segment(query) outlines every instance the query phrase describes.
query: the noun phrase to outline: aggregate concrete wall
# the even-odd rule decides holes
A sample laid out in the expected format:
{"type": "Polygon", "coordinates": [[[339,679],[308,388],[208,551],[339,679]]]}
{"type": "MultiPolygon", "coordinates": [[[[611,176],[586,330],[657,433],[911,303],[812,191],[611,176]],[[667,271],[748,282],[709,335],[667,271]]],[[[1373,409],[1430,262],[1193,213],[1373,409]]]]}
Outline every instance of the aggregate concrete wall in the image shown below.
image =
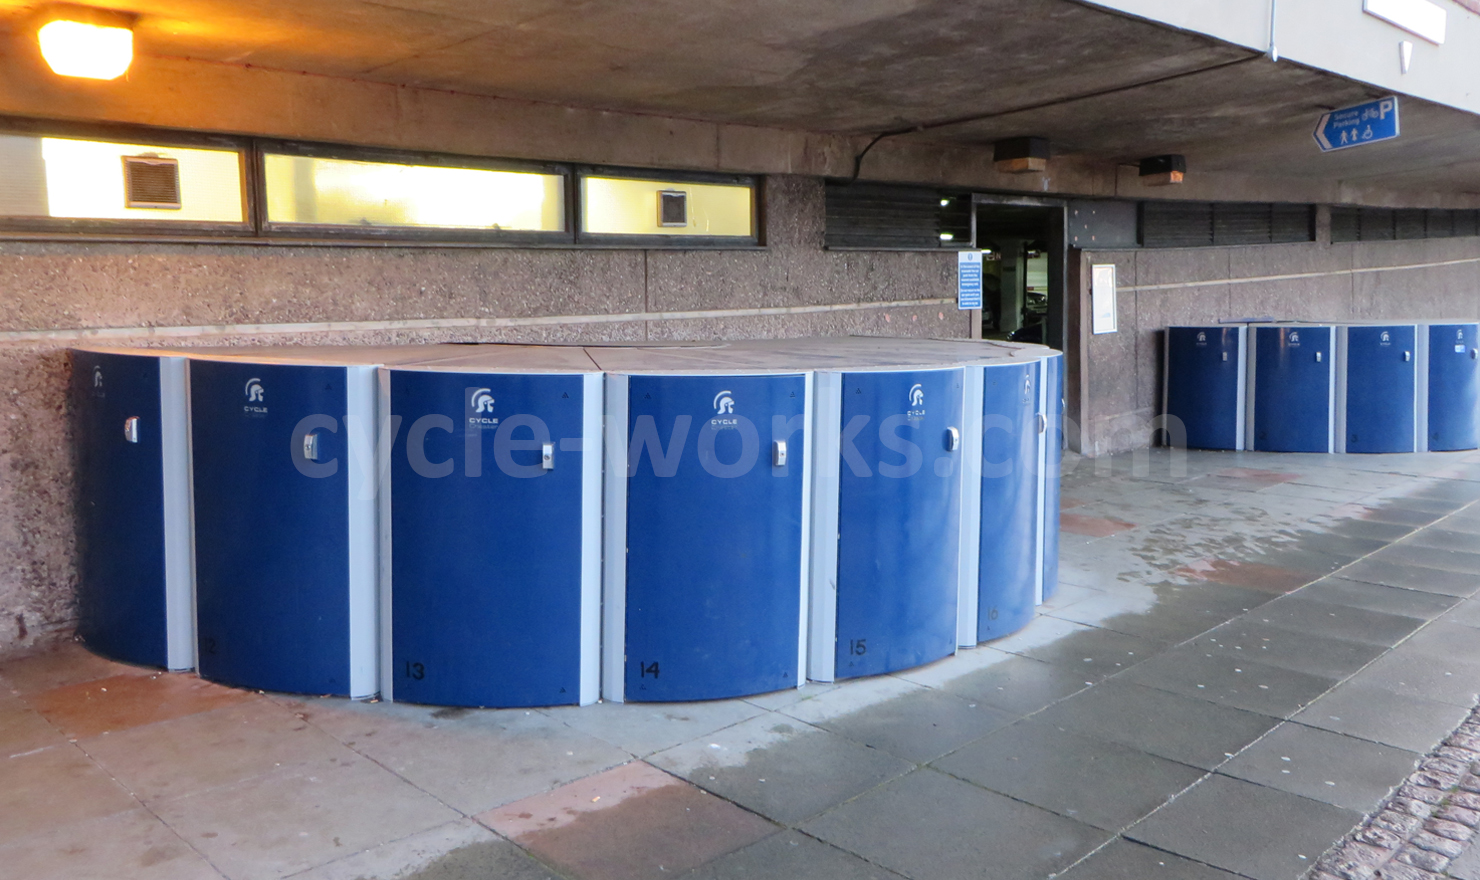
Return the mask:
{"type": "Polygon", "coordinates": [[[1069,414],[1080,423],[1082,434],[1076,439],[1086,454],[1095,455],[1138,448],[1157,442],[1152,423],[1161,406],[1163,329],[1171,325],[1265,316],[1280,320],[1410,320],[1480,318],[1480,237],[1404,241],[1327,244],[1299,244],[1216,248],[1083,252],[1082,265],[1114,263],[1118,274],[1118,333],[1086,336],[1079,412],[1069,414]]]}
{"type": "Polygon", "coordinates": [[[466,341],[595,341],[805,336],[839,334],[969,336],[969,320],[953,308],[955,257],[953,253],[834,253],[823,251],[823,188],[819,179],[777,175],[766,180],[766,249],[738,251],[682,251],[370,247],[0,242],[0,280],[7,306],[0,315],[0,654],[71,634],[76,580],[70,440],[64,397],[69,374],[68,345],[90,340],[86,330],[115,330],[108,343],[181,346],[253,343],[362,343],[466,341]]]}

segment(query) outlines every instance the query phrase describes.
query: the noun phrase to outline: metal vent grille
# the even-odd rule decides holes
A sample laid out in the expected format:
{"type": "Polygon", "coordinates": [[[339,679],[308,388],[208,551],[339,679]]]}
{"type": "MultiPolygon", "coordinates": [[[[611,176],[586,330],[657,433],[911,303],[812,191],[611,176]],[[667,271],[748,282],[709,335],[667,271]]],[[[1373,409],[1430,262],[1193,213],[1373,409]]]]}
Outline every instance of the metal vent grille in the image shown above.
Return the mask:
{"type": "Polygon", "coordinates": [[[126,208],[177,209],[182,208],[178,163],[176,159],[145,156],[127,156],[122,158],[125,181],[126,208]]]}
{"type": "Polygon", "coordinates": [[[825,245],[830,249],[924,250],[970,248],[972,198],[931,189],[873,184],[830,184],[825,191],[826,219],[825,245]]]}
{"type": "Polygon", "coordinates": [[[663,190],[658,193],[659,199],[659,226],[664,227],[688,227],[687,193],[679,190],[663,190]]]}
{"type": "Polygon", "coordinates": [[[1143,202],[1141,208],[1141,245],[1150,248],[1204,247],[1213,245],[1213,204],[1203,202],[1143,202]]]}
{"type": "Polygon", "coordinates": [[[1241,203],[1173,202],[1142,202],[1141,213],[1141,243],[1146,248],[1163,248],[1225,246],[1314,241],[1314,207],[1310,205],[1267,203],[1241,203]]]}

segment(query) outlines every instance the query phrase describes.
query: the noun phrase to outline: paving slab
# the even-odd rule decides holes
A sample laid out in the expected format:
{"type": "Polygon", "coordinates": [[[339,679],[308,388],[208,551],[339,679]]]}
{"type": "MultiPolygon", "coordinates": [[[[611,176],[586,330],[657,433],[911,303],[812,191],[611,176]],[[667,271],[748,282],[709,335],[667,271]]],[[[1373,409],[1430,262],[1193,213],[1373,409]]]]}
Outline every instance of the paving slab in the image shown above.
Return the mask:
{"type": "Polygon", "coordinates": [[[934,768],[989,789],[1106,830],[1119,830],[1144,816],[1199,779],[1205,771],[1123,745],[1078,734],[1050,724],[1025,720],[973,743],[933,763],[934,768]]]}
{"type": "Polygon", "coordinates": [[[1480,581],[1480,553],[1451,549],[1441,549],[1415,544],[1410,540],[1387,547],[1372,554],[1371,558],[1380,561],[1470,575],[1480,581]]]}
{"type": "Polygon", "coordinates": [[[1472,845],[1448,866],[1448,876],[1456,880],[1480,880],[1480,848],[1472,845]]]}
{"type": "Polygon", "coordinates": [[[1317,698],[1335,684],[1335,679],[1273,666],[1242,658],[1223,656],[1182,645],[1124,673],[1123,680],[1267,715],[1285,717],[1317,698]]]}
{"type": "Polygon", "coordinates": [[[802,831],[909,877],[936,880],[1020,880],[1027,877],[1046,877],[1066,868],[1109,839],[1111,834],[929,769],[920,769],[893,781],[804,824],[802,831]]]}
{"type": "Polygon", "coordinates": [[[1213,769],[1280,722],[1278,718],[1221,705],[1113,678],[1051,706],[1032,717],[1041,722],[1142,749],[1148,753],[1204,769],[1213,769]]]}
{"type": "Polygon", "coordinates": [[[1321,602],[1308,601],[1298,596],[1289,596],[1267,603],[1248,615],[1246,619],[1299,634],[1308,634],[1365,643],[1386,648],[1396,644],[1422,625],[1421,621],[1410,617],[1321,602]]]}
{"type": "Polygon", "coordinates": [[[605,702],[583,707],[564,707],[541,710],[545,714],[576,730],[606,741],[635,756],[642,757],[755,717],[766,710],[753,702],[742,700],[718,700],[692,703],[619,703],[605,702]]]}
{"type": "Polygon", "coordinates": [[[1017,715],[1029,714],[1088,686],[1091,682],[1080,670],[1070,669],[1026,657],[1010,656],[1001,662],[949,681],[943,688],[950,693],[1017,715]]]}
{"type": "Polygon", "coordinates": [[[1465,708],[1472,708],[1480,697],[1480,664],[1451,658],[1438,658],[1415,651],[1395,651],[1380,658],[1352,677],[1351,681],[1362,683],[1408,696],[1448,703],[1465,708]]]}
{"type": "Polygon", "coordinates": [[[1471,533],[1444,528],[1449,521],[1445,520],[1431,527],[1418,532],[1401,542],[1400,546],[1408,546],[1469,552],[1474,553],[1480,550],[1480,538],[1471,533]]]}
{"type": "Polygon", "coordinates": [[[648,880],[671,873],[678,874],[750,845],[780,830],[765,820],[644,763],[634,762],[479,815],[481,822],[577,880],[648,880]]]}
{"type": "Polygon", "coordinates": [[[1421,756],[1417,753],[1288,722],[1277,727],[1219,769],[1220,773],[1363,813],[1369,812],[1412,772],[1421,756]]]}
{"type": "Polygon", "coordinates": [[[74,745],[64,743],[34,752],[0,760],[0,846],[20,842],[63,825],[131,810],[140,805],[129,793],[74,745]]]}
{"type": "Polygon", "coordinates": [[[1055,617],[1102,627],[1153,641],[1173,643],[1190,638],[1270,601],[1275,595],[1267,592],[1223,584],[1188,584],[1162,581],[1144,585],[1151,593],[1151,599],[1129,601],[1113,594],[1086,600],[1052,613],[1055,617]]]}
{"type": "Polygon", "coordinates": [[[1292,596],[1307,601],[1325,602],[1382,613],[1410,617],[1421,620],[1431,620],[1451,609],[1459,602],[1458,598],[1414,590],[1368,583],[1335,575],[1310,584],[1292,596]]]}
{"type": "Polygon", "coordinates": [[[1460,624],[1474,628],[1480,628],[1480,600],[1470,599],[1460,603],[1451,611],[1445,615],[1444,620],[1448,622],[1460,624]]]}
{"type": "Polygon", "coordinates": [[[787,831],[766,838],[750,846],[722,857],[682,875],[683,880],[807,880],[903,880],[902,876],[880,866],[869,863],[847,852],[794,831],[787,831]]]}
{"type": "Polygon", "coordinates": [[[156,675],[124,674],[56,687],[27,697],[27,701],[52,724],[72,738],[81,738],[125,730],[244,702],[264,700],[250,692],[214,684],[191,675],[160,673],[156,675]]]}
{"type": "Polygon", "coordinates": [[[913,769],[913,763],[785,716],[767,715],[651,756],[651,763],[725,798],[779,822],[795,824],[913,769]]]}
{"type": "Polygon", "coordinates": [[[1361,820],[1361,813],[1215,773],[1127,832],[1130,839],[1256,880],[1289,880],[1303,876],[1332,843],[1361,820]]]}
{"type": "Polygon", "coordinates": [[[1458,597],[1473,596],[1480,587],[1480,579],[1473,575],[1444,571],[1420,566],[1408,565],[1370,557],[1358,561],[1340,571],[1341,576],[1355,580],[1458,597]]]}
{"type": "Polygon", "coordinates": [[[1166,648],[1166,644],[1111,630],[1095,627],[1081,629],[1064,635],[1048,643],[1026,648],[1020,652],[1024,656],[1072,669],[1083,674],[1086,680],[1099,680],[1122,671],[1153,656],[1166,648]]]}
{"type": "Polygon", "coordinates": [[[0,864],[6,877],[28,880],[221,880],[223,876],[186,842],[145,809],[135,808],[111,815],[37,831],[0,848],[0,864]]]}
{"type": "Polygon", "coordinates": [[[1295,715],[1291,719],[1302,724],[1423,754],[1430,751],[1461,723],[1469,711],[1464,707],[1404,694],[1354,680],[1341,684],[1295,715]]]}
{"type": "Polygon", "coordinates": [[[1160,850],[1121,838],[1113,841],[1072,868],[1059,876],[1059,880],[1240,880],[1236,875],[1160,850]]]}
{"type": "Polygon", "coordinates": [[[1480,663],[1480,636],[1473,627],[1445,619],[1441,619],[1429,623],[1415,633],[1400,646],[1403,651],[1413,651],[1442,659],[1455,659],[1480,663]]]}
{"type": "Polygon", "coordinates": [[[291,880],[473,880],[486,877],[511,880],[558,880],[554,872],[535,861],[517,847],[471,819],[460,819],[346,857],[295,875],[291,880]]]}
{"type": "Polygon", "coordinates": [[[868,747],[891,754],[913,763],[925,763],[1013,722],[1017,715],[979,701],[938,690],[922,688],[847,714],[829,717],[807,712],[811,705],[795,706],[783,713],[804,720],[812,720],[815,725],[868,747]]]}
{"type": "Polygon", "coordinates": [[[1192,647],[1217,655],[1255,660],[1262,663],[1333,679],[1345,678],[1382,654],[1386,649],[1380,646],[1305,633],[1299,634],[1263,623],[1250,620],[1246,617],[1229,622],[1190,642],[1192,647]]]}

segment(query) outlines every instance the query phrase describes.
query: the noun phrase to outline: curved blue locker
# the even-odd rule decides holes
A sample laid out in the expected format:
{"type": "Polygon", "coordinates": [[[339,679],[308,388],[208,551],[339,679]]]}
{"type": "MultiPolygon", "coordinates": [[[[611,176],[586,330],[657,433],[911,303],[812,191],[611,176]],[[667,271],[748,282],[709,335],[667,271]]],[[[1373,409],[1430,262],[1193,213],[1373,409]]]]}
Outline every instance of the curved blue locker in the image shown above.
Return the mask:
{"type": "MultiPolygon", "coordinates": [[[[1164,354],[1164,413],[1179,420],[1185,432],[1185,445],[1189,448],[1227,450],[1244,449],[1245,326],[1217,326],[1173,326],[1166,329],[1164,354]]],[[[1173,428],[1172,433],[1174,446],[1178,439],[1173,428]]]]}
{"type": "Polygon", "coordinates": [[[825,466],[839,466],[835,652],[834,675],[839,678],[878,674],[921,665],[954,653],[957,635],[960,448],[947,442],[948,428],[958,433],[962,424],[963,371],[951,370],[844,372],[841,381],[840,461],[825,466]]]}
{"type": "Polygon", "coordinates": [[[1257,325],[1252,330],[1251,374],[1249,379],[1251,448],[1261,451],[1328,453],[1332,451],[1335,383],[1334,327],[1326,325],[1257,325]]]}
{"type": "MultiPolygon", "coordinates": [[[[627,470],[624,489],[608,484],[608,541],[612,539],[613,496],[625,491],[625,576],[620,655],[608,648],[608,695],[638,701],[682,701],[744,696],[799,685],[802,604],[803,502],[807,376],[791,375],[638,375],[608,377],[609,424],[626,425],[615,444],[608,435],[608,473],[622,465],[610,457],[624,445],[627,470]],[[785,463],[778,465],[776,442],[788,443],[785,463]],[[625,417],[612,418],[625,407],[625,417]]],[[[621,549],[608,544],[608,560],[621,549]]]]}
{"type": "Polygon", "coordinates": [[[983,402],[977,622],[976,641],[987,641],[1009,635],[1032,621],[1035,611],[1040,563],[1039,450],[1041,439],[1037,424],[1044,360],[986,366],[983,370],[983,402]]]}
{"type": "Polygon", "coordinates": [[[387,369],[389,412],[401,422],[390,463],[390,581],[382,587],[389,592],[390,662],[382,683],[383,695],[401,701],[455,706],[520,707],[592,702],[595,698],[596,627],[592,618],[583,644],[583,599],[599,604],[599,594],[586,596],[587,580],[599,587],[599,538],[601,375],[562,375],[387,369]]]}
{"type": "Polygon", "coordinates": [[[1417,357],[1415,325],[1351,325],[1338,328],[1338,367],[1336,451],[1351,453],[1399,453],[1415,451],[1417,357]]]}
{"type": "Polygon", "coordinates": [[[1043,549],[1041,601],[1047,601],[1055,595],[1058,586],[1061,474],[1064,439],[1065,381],[1064,357],[1061,352],[1052,352],[1043,359],[1047,395],[1043,519],[1043,549]]]}
{"type": "Polygon", "coordinates": [[[375,501],[369,443],[350,443],[351,430],[373,424],[375,368],[195,359],[190,366],[196,551],[199,670],[202,677],[229,684],[275,691],[365,697],[375,693],[375,501]]]}
{"type": "Polygon", "coordinates": [[[190,588],[190,535],[183,357],[143,352],[129,353],[74,349],[70,393],[78,507],[78,634],[89,649],[116,660],[177,670],[194,666],[190,588]]]}
{"type": "Polygon", "coordinates": [[[1427,368],[1423,377],[1427,387],[1421,398],[1426,415],[1423,433],[1429,451],[1453,451],[1475,449],[1480,443],[1480,372],[1480,348],[1480,324],[1472,323],[1429,324],[1426,329],[1427,368]]]}

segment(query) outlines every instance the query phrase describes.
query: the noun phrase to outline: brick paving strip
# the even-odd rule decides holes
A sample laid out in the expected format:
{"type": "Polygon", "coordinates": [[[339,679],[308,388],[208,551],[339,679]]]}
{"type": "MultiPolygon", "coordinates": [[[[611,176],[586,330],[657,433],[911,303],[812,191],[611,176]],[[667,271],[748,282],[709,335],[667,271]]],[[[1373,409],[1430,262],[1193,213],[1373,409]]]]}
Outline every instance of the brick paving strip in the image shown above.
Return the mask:
{"type": "Polygon", "coordinates": [[[1480,853],[1476,843],[1480,820],[1480,707],[1434,751],[1420,762],[1418,769],[1380,806],[1371,818],[1337,843],[1306,876],[1307,880],[1444,880],[1458,859],[1472,849],[1480,853]]]}

